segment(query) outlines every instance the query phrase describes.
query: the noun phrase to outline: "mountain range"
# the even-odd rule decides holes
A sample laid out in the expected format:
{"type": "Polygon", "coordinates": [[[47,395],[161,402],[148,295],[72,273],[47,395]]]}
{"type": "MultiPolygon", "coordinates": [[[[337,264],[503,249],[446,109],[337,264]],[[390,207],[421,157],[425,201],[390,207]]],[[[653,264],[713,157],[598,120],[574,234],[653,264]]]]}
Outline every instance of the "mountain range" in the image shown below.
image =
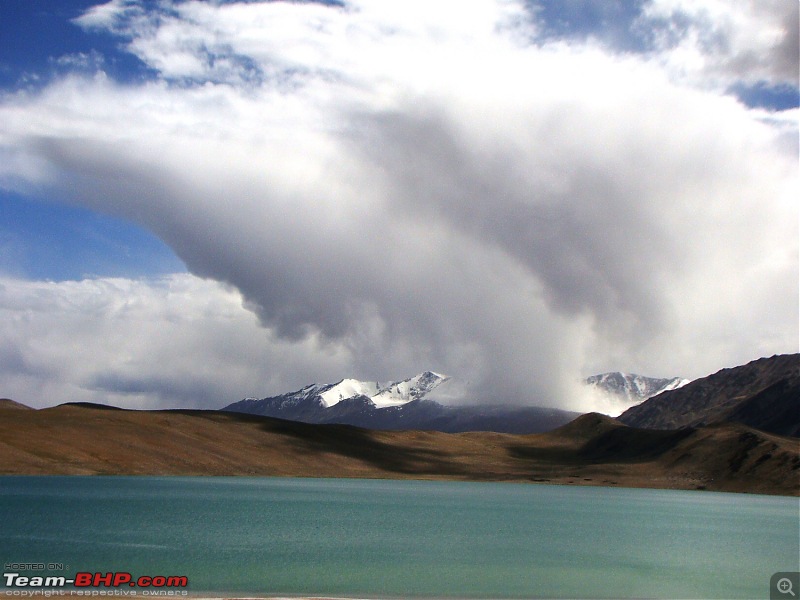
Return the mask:
{"type": "Polygon", "coordinates": [[[103,405],[69,404],[35,410],[9,400],[0,400],[0,475],[196,475],[424,479],[641,487],[800,495],[800,460],[797,439],[770,434],[734,423],[676,430],[650,430],[628,427],[607,416],[594,413],[582,415],[566,425],[546,433],[523,435],[481,432],[451,434],[433,431],[375,431],[343,425],[316,425],[246,414],[211,410],[126,410],[103,405]]]}
{"type": "Polygon", "coordinates": [[[369,429],[390,430],[428,430],[452,433],[471,431],[491,431],[503,433],[534,433],[552,430],[573,420],[579,413],[552,408],[493,405],[447,406],[426,398],[433,391],[450,380],[449,376],[427,371],[408,379],[386,383],[360,381],[353,379],[346,379],[330,384],[311,384],[297,391],[261,399],[250,398],[225,406],[222,411],[245,413],[315,424],[345,424],[369,429]]]}
{"type": "MultiPolygon", "coordinates": [[[[345,414],[346,418],[385,419],[396,425],[408,417],[404,431],[379,431],[338,424],[311,424],[231,411],[209,410],[125,410],[105,405],[71,404],[36,410],[7,399],[0,399],[0,474],[73,474],[238,475],[447,479],[483,481],[521,481],[564,484],[694,489],[799,495],[800,489],[800,354],[763,358],[744,365],[724,370],[649,398],[617,419],[591,412],[543,434],[517,435],[487,431],[454,434],[418,430],[413,421],[455,430],[476,426],[497,427],[509,424],[509,407],[472,408],[460,414],[456,407],[444,407],[425,397],[447,380],[434,372],[386,385],[349,381],[313,386],[271,399],[243,401],[246,408],[261,410],[271,407],[285,415],[306,410],[316,415],[345,414]],[[387,405],[379,409],[372,397],[387,405]]],[[[517,409],[520,422],[524,422],[525,410],[547,411],[543,409],[517,409]]]]}
{"type": "MultiPolygon", "coordinates": [[[[344,379],[336,383],[309,385],[297,391],[261,399],[250,398],[224,406],[223,411],[245,413],[315,424],[343,424],[378,430],[428,430],[452,433],[471,431],[488,431],[523,434],[549,431],[570,422],[578,413],[553,408],[486,405],[453,406],[440,404],[432,399],[452,381],[450,377],[429,370],[408,379],[383,383],[344,379]]],[[[605,373],[587,378],[584,383],[610,400],[606,406],[627,408],[617,419],[630,426],[648,429],[674,429],[702,426],[722,422],[736,422],[779,435],[800,436],[800,354],[790,354],[758,359],[745,365],[725,369],[694,381],[681,378],[654,378],[619,372],[605,373]]]]}
{"type": "MultiPolygon", "coordinates": [[[[303,404],[309,401],[328,409],[343,401],[359,397],[366,398],[377,408],[385,408],[403,405],[423,398],[441,384],[451,379],[447,376],[428,371],[408,379],[386,383],[361,381],[354,379],[344,379],[336,383],[326,384],[311,384],[297,391],[277,396],[286,407],[303,404]]],[[[251,398],[244,401],[247,406],[257,399],[251,398]]]]}
{"type": "MultiPolygon", "coordinates": [[[[492,431],[504,433],[535,433],[552,430],[571,421],[580,413],[551,408],[482,404],[459,406],[444,405],[429,398],[440,386],[446,387],[452,378],[429,370],[410,378],[386,383],[344,379],[336,383],[308,385],[296,391],[260,399],[249,398],[228,405],[221,410],[267,416],[309,423],[347,424],[371,429],[392,430],[417,429],[452,433],[470,431],[492,431]]],[[[616,410],[615,414],[656,394],[685,385],[689,381],[681,378],[660,379],[625,373],[613,372],[587,378],[585,384],[599,391],[616,410]]]]}

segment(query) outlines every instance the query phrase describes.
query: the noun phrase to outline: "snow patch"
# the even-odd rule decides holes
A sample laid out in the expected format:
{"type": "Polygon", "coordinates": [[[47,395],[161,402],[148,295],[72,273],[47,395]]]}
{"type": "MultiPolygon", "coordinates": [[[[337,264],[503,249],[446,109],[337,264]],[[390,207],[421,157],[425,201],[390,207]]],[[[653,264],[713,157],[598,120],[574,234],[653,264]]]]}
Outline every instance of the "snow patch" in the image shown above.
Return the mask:
{"type": "Polygon", "coordinates": [[[626,410],[641,403],[650,398],[663,392],[677,389],[692,381],[687,379],[678,377],[668,378],[653,378],[630,373],[618,372],[612,372],[593,376],[586,379],[585,383],[591,399],[592,410],[614,417],[618,416],[626,410]]]}
{"type": "Polygon", "coordinates": [[[384,383],[378,382],[366,382],[353,379],[344,379],[338,383],[327,386],[318,394],[325,406],[330,407],[342,401],[359,396],[368,397],[378,408],[382,408],[402,405],[421,398],[450,378],[447,376],[430,371],[426,371],[409,379],[384,383]]]}

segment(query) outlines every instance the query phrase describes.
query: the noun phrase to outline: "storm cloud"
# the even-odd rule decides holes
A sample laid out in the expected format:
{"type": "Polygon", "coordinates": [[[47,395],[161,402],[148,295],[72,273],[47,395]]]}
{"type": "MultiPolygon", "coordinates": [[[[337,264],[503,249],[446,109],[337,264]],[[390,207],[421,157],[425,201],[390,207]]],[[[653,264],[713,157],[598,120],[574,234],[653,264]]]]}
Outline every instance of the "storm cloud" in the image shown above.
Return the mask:
{"type": "MultiPolygon", "coordinates": [[[[729,15],[729,27],[714,38],[706,26],[709,12],[696,16],[679,2],[652,3],[636,18],[686,25],[661,46],[624,54],[589,37],[573,42],[546,36],[531,7],[512,1],[291,3],[287,2],[164,2],[154,6],[132,0],[116,0],[88,11],[76,24],[116,35],[156,75],[143,83],[116,83],[101,71],[63,76],[39,89],[6,95],[0,105],[0,180],[7,189],[36,190],[141,224],[170,245],[192,273],[169,282],[56,282],[34,297],[73,297],[74,336],[96,350],[81,377],[64,374],[85,398],[108,392],[138,398],[141,405],[224,403],[254,392],[263,395],[348,376],[381,381],[432,369],[467,382],[461,401],[514,402],[582,408],[573,386],[581,376],[615,368],[656,376],[696,377],[767,354],[797,350],[797,111],[769,112],[747,107],[725,91],[736,81],[791,83],[785,47],[796,31],[758,9],[729,15]],[[108,309],[92,318],[86,288],[102,300],[148,298],[137,318],[127,317],[118,328],[133,334],[110,347],[93,339],[91,323],[108,322],[108,309]],[[196,296],[225,300],[234,321],[225,321],[218,310],[196,315],[196,296]],[[163,307],[172,305],[181,335],[164,338],[163,307]],[[193,292],[180,303],[164,292],[178,282],[193,292]],[[775,33],[767,38],[744,34],[775,19],[775,33]]],[[[30,346],[38,334],[20,320],[4,337],[8,355],[43,357],[30,346]]],[[[5,309],[20,314],[36,284],[7,281],[5,309]]],[[[56,302],[46,314],[68,310],[56,302]]]]}

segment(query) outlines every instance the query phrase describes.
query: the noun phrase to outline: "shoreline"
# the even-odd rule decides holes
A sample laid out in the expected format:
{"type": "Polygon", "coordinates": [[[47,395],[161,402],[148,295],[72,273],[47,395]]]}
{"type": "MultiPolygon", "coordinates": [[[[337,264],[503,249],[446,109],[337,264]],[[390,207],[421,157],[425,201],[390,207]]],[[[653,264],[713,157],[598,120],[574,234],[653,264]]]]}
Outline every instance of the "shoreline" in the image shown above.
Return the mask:
{"type": "MultiPolygon", "coordinates": [[[[786,493],[748,490],[732,490],[710,489],[704,486],[692,487],[653,485],[653,481],[618,483],[607,485],[602,483],[562,481],[549,481],[518,479],[452,479],[437,477],[368,477],[285,475],[247,475],[237,474],[233,475],[217,474],[156,474],[138,473],[134,474],[118,473],[88,473],[74,474],[52,473],[18,474],[0,473],[0,481],[7,477],[69,477],[92,478],[119,477],[134,477],[181,478],[185,477],[214,478],[275,478],[298,479],[325,479],[379,481],[403,481],[484,484],[497,484],[539,486],[556,486],[589,488],[654,490],[688,492],[754,495],[791,498],[800,496],[800,491],[786,493]]],[[[234,600],[248,600],[245,598],[238,598],[234,600]]],[[[273,598],[260,596],[255,598],[273,598]]]]}

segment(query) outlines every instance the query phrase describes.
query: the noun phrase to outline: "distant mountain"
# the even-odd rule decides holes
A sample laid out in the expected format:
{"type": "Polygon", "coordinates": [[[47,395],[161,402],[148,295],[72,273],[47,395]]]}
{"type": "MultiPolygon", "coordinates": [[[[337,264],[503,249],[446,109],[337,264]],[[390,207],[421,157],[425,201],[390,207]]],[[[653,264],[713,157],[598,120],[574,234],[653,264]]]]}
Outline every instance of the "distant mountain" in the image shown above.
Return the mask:
{"type": "Polygon", "coordinates": [[[583,381],[596,394],[594,399],[596,410],[611,416],[615,416],[653,396],[665,391],[679,388],[689,383],[688,379],[678,377],[668,378],[656,378],[621,372],[609,372],[589,377],[583,381]]]}
{"type": "Polygon", "coordinates": [[[724,369],[706,377],[693,381],[675,390],[665,391],[626,411],[618,417],[619,421],[634,427],[654,429],[672,429],[701,426],[722,422],[738,422],[763,431],[796,437],[800,437],[800,353],[759,359],[742,366],[724,369]]]}
{"type": "Polygon", "coordinates": [[[444,375],[427,371],[412,378],[385,384],[346,379],[334,384],[312,384],[294,392],[261,399],[250,398],[224,406],[223,411],[253,414],[315,424],[343,424],[378,430],[430,430],[450,433],[472,431],[492,431],[504,433],[538,433],[556,428],[575,418],[579,413],[550,408],[491,405],[461,406],[446,406],[425,398],[429,393],[451,379],[444,375]]]}
{"type": "Polygon", "coordinates": [[[686,385],[690,380],[678,377],[668,378],[655,378],[620,372],[610,372],[589,377],[584,381],[587,385],[592,386],[604,392],[631,402],[640,402],[664,391],[676,389],[686,385]]]}
{"type": "Polygon", "coordinates": [[[319,420],[316,413],[323,413],[328,416],[352,412],[354,404],[364,403],[378,409],[401,406],[424,398],[427,394],[451,378],[429,371],[404,380],[386,383],[361,381],[353,379],[343,379],[336,383],[324,384],[310,384],[296,391],[262,399],[248,398],[225,407],[227,411],[276,416],[283,418],[308,422],[329,422],[319,420]],[[342,403],[346,404],[335,410],[330,410],[342,403]]]}
{"type": "Polygon", "coordinates": [[[367,397],[377,408],[383,408],[405,404],[412,401],[421,399],[427,394],[451,378],[429,371],[420,374],[405,380],[391,382],[387,383],[359,381],[354,379],[345,379],[333,384],[312,384],[296,392],[284,395],[286,400],[295,400],[300,401],[311,398],[319,400],[327,409],[342,401],[359,397],[367,397]]]}

